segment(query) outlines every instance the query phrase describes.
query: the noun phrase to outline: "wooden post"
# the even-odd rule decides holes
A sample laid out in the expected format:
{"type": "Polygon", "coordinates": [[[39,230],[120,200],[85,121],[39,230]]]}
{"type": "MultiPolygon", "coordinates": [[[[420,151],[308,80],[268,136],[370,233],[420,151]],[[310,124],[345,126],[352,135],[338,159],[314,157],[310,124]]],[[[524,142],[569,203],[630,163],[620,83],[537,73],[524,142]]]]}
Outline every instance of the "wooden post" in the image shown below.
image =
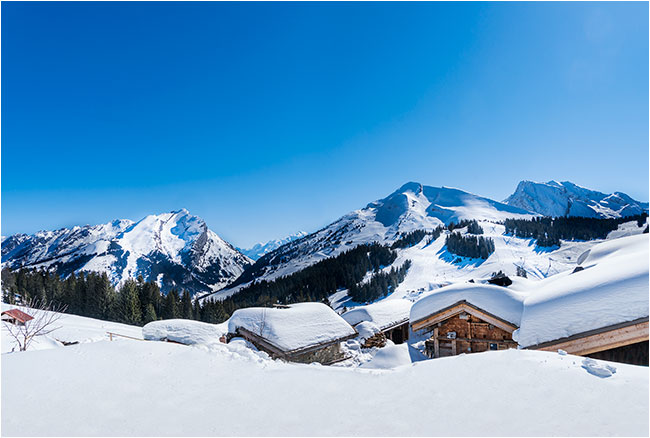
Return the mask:
{"type": "Polygon", "coordinates": [[[109,332],[109,337],[111,342],[113,340],[113,336],[111,332],[109,332]]]}
{"type": "Polygon", "coordinates": [[[452,356],[457,354],[457,344],[455,339],[451,341],[452,356]]]}
{"type": "Polygon", "coordinates": [[[439,347],[438,332],[438,328],[435,328],[433,332],[434,342],[434,358],[438,358],[440,356],[439,347]]]}

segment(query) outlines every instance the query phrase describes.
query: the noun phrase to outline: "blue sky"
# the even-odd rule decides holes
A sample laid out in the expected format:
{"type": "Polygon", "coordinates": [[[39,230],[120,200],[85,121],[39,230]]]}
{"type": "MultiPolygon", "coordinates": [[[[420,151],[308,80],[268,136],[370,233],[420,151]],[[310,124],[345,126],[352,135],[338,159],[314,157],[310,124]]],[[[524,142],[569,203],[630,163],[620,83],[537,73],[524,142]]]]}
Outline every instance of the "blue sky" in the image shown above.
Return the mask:
{"type": "Polygon", "coordinates": [[[499,200],[511,194],[519,180],[568,180],[603,192],[622,191],[639,200],[648,201],[648,3],[158,3],[2,2],[2,235],[141,216],[184,208],[205,219],[210,228],[239,247],[300,231],[314,230],[371,201],[386,196],[407,181],[456,187],[499,200]]]}

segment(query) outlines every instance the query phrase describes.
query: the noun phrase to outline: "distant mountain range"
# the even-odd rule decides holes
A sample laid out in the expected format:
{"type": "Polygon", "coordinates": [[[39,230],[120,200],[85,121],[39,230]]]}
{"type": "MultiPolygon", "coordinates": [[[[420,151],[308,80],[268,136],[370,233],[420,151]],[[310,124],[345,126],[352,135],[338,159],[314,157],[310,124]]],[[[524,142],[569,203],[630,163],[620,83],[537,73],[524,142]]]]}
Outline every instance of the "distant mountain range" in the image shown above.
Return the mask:
{"type": "Polygon", "coordinates": [[[236,292],[239,287],[253,280],[271,279],[298,271],[323,259],[337,255],[360,244],[374,242],[390,244],[409,231],[434,228],[464,219],[495,222],[510,218],[531,218],[537,215],[555,216],[622,217],[639,214],[648,210],[648,203],[639,202],[622,193],[606,194],[582,188],[569,182],[537,183],[522,180],[515,192],[502,203],[450,187],[432,187],[413,182],[407,183],[388,196],[347,214],[329,225],[311,234],[300,232],[286,238],[258,244],[247,250],[238,250],[209,229],[203,220],[184,209],[174,212],[148,216],[139,221],[119,220],[100,225],[65,228],[53,231],[42,231],[32,235],[19,234],[2,238],[2,266],[12,268],[45,268],[66,277],[72,272],[91,271],[106,272],[113,283],[117,286],[126,279],[141,276],[146,280],[156,280],[164,292],[176,287],[203,294],[221,290],[217,295],[226,296],[236,292]]]}
{"type": "Polygon", "coordinates": [[[271,240],[265,243],[258,243],[251,247],[252,248],[244,249],[238,248],[238,250],[248,257],[253,260],[257,260],[264,255],[276,249],[285,244],[301,238],[309,234],[303,231],[300,231],[296,233],[286,237],[282,239],[277,239],[271,240]]]}

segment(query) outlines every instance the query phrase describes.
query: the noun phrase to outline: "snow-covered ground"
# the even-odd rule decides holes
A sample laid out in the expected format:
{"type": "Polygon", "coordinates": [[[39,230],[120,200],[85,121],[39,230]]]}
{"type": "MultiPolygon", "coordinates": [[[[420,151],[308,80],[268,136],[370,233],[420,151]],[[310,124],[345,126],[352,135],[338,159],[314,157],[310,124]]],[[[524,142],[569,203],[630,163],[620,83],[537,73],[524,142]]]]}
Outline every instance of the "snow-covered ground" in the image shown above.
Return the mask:
{"type": "MultiPolygon", "coordinates": [[[[122,341],[116,342],[103,341],[47,350],[2,355],[2,434],[14,436],[226,436],[296,436],[370,436],[457,436],[608,435],[648,436],[648,368],[596,361],[592,364],[579,357],[544,352],[511,350],[473,354],[403,365],[391,371],[292,364],[271,360],[238,345],[214,344],[197,348],[161,342],[122,341]]],[[[395,346],[375,358],[375,362],[403,363],[405,347],[395,346]]]]}
{"type": "MultiPolygon", "coordinates": [[[[29,345],[29,350],[36,350],[63,347],[63,343],[88,343],[109,339],[108,332],[142,339],[142,331],[140,327],[67,314],[62,314],[60,319],[53,324],[57,329],[48,335],[38,337],[29,345]]],[[[9,334],[3,322],[0,329],[2,345],[1,349],[2,353],[11,352],[13,348],[18,349],[13,338],[9,334]]],[[[17,308],[26,312],[32,316],[36,316],[33,309],[2,303],[1,307],[2,311],[17,308]]],[[[124,338],[114,337],[116,341],[124,338]]]]}

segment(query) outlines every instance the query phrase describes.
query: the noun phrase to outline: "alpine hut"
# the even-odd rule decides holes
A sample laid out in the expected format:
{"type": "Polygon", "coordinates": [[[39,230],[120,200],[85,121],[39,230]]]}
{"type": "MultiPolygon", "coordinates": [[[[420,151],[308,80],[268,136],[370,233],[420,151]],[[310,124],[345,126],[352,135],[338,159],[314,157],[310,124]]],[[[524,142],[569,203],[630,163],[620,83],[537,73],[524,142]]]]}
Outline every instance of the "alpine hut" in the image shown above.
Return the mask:
{"type": "Polygon", "coordinates": [[[518,347],[512,336],[513,332],[518,329],[522,312],[524,295],[498,286],[472,283],[463,283],[444,287],[431,292],[420,299],[412,306],[410,313],[411,328],[415,332],[429,337],[425,342],[425,352],[429,358],[434,358],[492,350],[500,350],[518,347]]]}
{"type": "Polygon", "coordinates": [[[358,332],[324,303],[300,303],[272,308],[254,307],[236,310],[228,321],[228,341],[234,337],[243,337],[261,350],[266,352],[274,358],[280,358],[288,361],[304,363],[318,362],[325,365],[345,359],[340,348],[340,343],[357,336],[358,332]]]}

